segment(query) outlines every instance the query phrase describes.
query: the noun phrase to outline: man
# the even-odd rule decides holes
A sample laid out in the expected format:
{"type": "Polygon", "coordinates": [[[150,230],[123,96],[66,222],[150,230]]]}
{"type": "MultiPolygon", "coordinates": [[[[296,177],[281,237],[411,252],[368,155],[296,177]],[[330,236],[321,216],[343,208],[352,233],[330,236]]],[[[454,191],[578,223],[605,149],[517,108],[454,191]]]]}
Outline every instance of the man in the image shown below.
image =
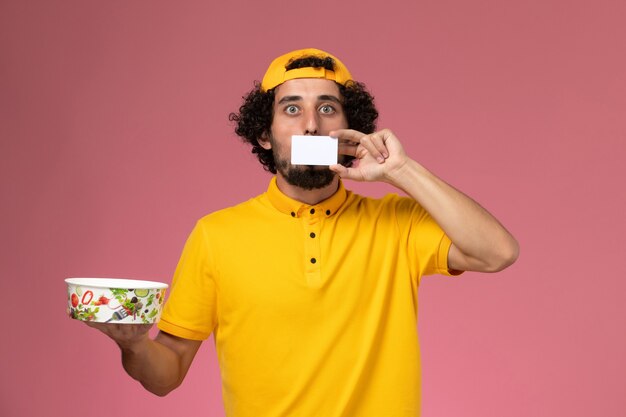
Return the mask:
{"type": "Polygon", "coordinates": [[[423,274],[458,274],[464,271],[496,272],[510,265],[518,256],[518,243],[486,210],[408,157],[397,137],[389,130],[373,131],[377,113],[371,97],[362,84],[354,82],[342,61],[321,50],[307,49],[288,53],[273,61],[260,84],[248,95],[238,113],[230,116],[237,124],[237,133],[250,143],[265,169],[276,174],[265,193],[239,205],[210,214],[199,221],[189,237],[174,276],[171,292],[159,325],[160,333],[151,341],[144,326],[90,324],[111,336],[121,346],[124,369],[153,393],[163,396],[181,384],[202,341],[214,334],[221,372],[226,415],[233,417],[288,416],[418,416],[420,403],[420,364],[417,334],[417,289],[423,274]],[[290,160],[291,135],[331,136],[339,139],[340,164],[327,167],[291,165],[290,160]],[[391,195],[379,200],[358,196],[344,189],[341,179],[388,182],[411,197],[391,195]]]}

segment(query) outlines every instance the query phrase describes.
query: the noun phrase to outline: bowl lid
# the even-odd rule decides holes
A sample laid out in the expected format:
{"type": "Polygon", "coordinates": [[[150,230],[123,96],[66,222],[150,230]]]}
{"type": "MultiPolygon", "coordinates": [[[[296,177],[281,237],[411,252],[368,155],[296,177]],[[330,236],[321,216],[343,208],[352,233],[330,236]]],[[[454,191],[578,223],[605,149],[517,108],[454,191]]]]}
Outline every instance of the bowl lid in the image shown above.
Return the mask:
{"type": "Polygon", "coordinates": [[[64,280],[68,284],[88,287],[103,288],[143,289],[163,289],[168,288],[168,284],[158,282],[142,280],[111,278],[68,278],[64,280]]]}

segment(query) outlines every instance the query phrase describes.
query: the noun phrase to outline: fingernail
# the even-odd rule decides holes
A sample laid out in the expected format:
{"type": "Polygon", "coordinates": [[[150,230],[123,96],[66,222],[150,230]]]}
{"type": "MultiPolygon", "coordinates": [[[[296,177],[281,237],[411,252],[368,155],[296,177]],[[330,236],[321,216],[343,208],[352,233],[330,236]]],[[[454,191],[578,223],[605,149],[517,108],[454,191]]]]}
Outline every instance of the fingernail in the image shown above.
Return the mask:
{"type": "Polygon", "coordinates": [[[385,159],[381,156],[382,157],[378,157],[377,160],[379,163],[383,163],[385,159]]]}

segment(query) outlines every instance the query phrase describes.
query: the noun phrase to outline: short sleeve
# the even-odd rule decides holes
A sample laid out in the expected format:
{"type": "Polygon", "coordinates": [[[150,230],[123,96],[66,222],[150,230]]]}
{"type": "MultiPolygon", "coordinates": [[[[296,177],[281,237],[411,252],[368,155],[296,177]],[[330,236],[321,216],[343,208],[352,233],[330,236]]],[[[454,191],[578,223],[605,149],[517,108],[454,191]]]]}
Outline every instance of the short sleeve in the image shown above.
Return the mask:
{"type": "Polygon", "coordinates": [[[217,320],[217,289],[213,275],[213,268],[207,236],[201,220],[196,225],[187,240],[174,275],[169,296],[166,302],[162,316],[158,326],[160,330],[182,338],[196,340],[204,340],[208,338],[216,326],[217,320]]]}
{"type": "Polygon", "coordinates": [[[407,255],[411,265],[415,268],[415,275],[419,281],[420,276],[437,274],[446,275],[459,275],[461,271],[453,271],[448,268],[448,255],[452,242],[430,214],[414,200],[407,198],[400,198],[396,211],[399,227],[406,231],[407,247],[408,251],[407,255]]]}

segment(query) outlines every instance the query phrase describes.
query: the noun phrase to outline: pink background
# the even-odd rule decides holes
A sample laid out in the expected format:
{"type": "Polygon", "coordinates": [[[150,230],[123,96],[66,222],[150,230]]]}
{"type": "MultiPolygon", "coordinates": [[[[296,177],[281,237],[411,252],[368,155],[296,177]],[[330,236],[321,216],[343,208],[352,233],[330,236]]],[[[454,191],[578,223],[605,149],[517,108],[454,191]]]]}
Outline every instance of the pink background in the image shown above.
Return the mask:
{"type": "MultiPolygon", "coordinates": [[[[65,316],[65,276],[103,276],[151,279],[169,282],[183,244],[197,217],[263,192],[270,178],[234,135],[227,118],[273,57],[292,49],[313,46],[336,53],[373,92],[381,111],[380,126],[394,129],[414,158],[485,205],[518,237],[523,251],[517,264],[495,277],[469,273],[459,280],[437,277],[426,278],[420,292],[420,333],[423,357],[423,416],[623,416],[626,412],[626,281],[624,264],[626,149],[626,2],[621,0],[577,1],[555,0],[458,0],[329,2],[241,1],[63,1],[5,0],[0,3],[0,89],[1,279],[3,331],[0,346],[0,416],[133,415],[222,416],[219,376],[212,341],[204,343],[183,386],[165,398],[153,397],[122,371],[116,346],[101,334],[65,316]]],[[[391,190],[381,185],[348,184],[355,191],[377,195],[391,190]]]]}

